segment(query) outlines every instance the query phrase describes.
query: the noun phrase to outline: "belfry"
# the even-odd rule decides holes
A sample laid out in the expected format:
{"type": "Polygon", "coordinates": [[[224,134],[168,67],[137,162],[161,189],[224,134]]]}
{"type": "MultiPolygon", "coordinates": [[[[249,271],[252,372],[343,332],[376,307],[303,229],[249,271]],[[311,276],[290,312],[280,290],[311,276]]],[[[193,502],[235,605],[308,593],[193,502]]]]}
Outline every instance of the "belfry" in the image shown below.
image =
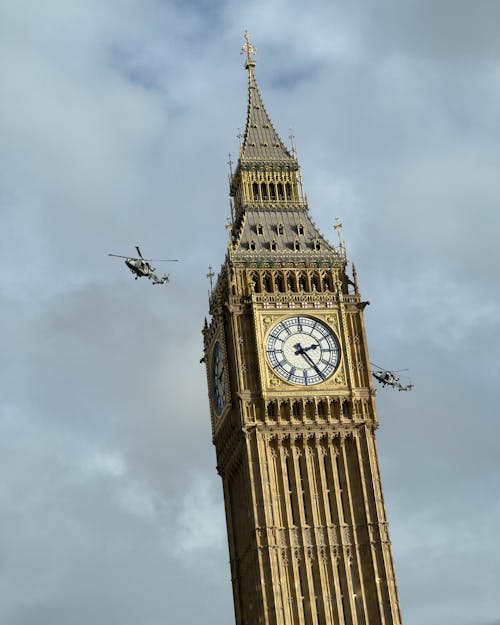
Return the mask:
{"type": "Polygon", "coordinates": [[[401,621],[374,435],[378,425],[363,318],[364,303],[360,296],[354,266],[350,276],[344,245],[331,245],[311,221],[295,152],[286,147],[275,130],[266,111],[255,78],[255,50],[246,36],[244,50],[248,75],[248,110],[237,166],[230,179],[230,195],[234,202],[228,251],[210,297],[210,319],[203,328],[213,439],[216,449],[218,471],[223,483],[236,625],[399,625],[401,621]]]}

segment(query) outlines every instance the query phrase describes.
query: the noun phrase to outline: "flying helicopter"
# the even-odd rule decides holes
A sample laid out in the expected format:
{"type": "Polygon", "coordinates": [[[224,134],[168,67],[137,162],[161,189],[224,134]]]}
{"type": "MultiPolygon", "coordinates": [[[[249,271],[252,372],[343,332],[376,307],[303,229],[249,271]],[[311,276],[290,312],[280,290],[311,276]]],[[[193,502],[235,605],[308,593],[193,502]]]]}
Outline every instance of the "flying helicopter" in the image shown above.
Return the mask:
{"type": "Polygon", "coordinates": [[[135,280],[141,277],[146,277],[154,284],[167,284],[169,281],[169,274],[165,274],[160,277],[155,274],[156,269],[149,263],[156,262],[178,262],[178,259],[144,259],[139,247],[140,246],[135,246],[138,256],[139,257],[131,257],[109,253],[108,256],[110,256],[125,259],[125,264],[135,276],[135,280]]]}
{"type": "Polygon", "coordinates": [[[402,383],[399,376],[395,375],[400,371],[407,371],[407,369],[400,370],[396,372],[394,371],[386,370],[373,363],[370,364],[378,370],[372,372],[372,374],[378,382],[379,382],[384,386],[382,387],[389,386],[395,388],[399,391],[407,391],[412,390],[414,385],[410,382],[406,384],[402,383]]]}

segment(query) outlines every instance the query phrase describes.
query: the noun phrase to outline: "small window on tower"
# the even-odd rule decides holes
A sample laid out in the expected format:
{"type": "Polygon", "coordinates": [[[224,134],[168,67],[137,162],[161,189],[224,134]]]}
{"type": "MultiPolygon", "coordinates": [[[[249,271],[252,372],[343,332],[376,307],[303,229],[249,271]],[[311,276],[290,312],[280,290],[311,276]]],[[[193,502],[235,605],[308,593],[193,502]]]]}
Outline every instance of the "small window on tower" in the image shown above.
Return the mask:
{"type": "Polygon", "coordinates": [[[263,233],[263,228],[262,224],[258,224],[256,227],[256,231],[258,235],[262,235],[263,233]]]}
{"type": "Polygon", "coordinates": [[[270,417],[276,417],[277,413],[277,409],[276,404],[275,402],[269,402],[267,406],[267,410],[269,418],[270,417]]]}
{"type": "Polygon", "coordinates": [[[284,233],[284,228],[283,224],[278,224],[277,227],[277,231],[278,235],[283,235],[284,233]]]}
{"type": "Polygon", "coordinates": [[[249,250],[254,251],[255,251],[256,247],[256,244],[254,240],[251,240],[249,243],[249,250]]]}
{"type": "Polygon", "coordinates": [[[321,249],[321,245],[319,240],[316,240],[314,243],[314,248],[317,252],[318,251],[321,249]]]}
{"type": "Polygon", "coordinates": [[[276,241],[273,240],[270,244],[270,247],[271,251],[276,251],[277,249],[277,245],[276,241]]]}
{"type": "Polygon", "coordinates": [[[301,224],[300,223],[297,227],[297,232],[299,235],[303,235],[304,233],[304,226],[301,224]]]}
{"type": "Polygon", "coordinates": [[[294,243],[294,250],[296,251],[300,251],[300,242],[296,240],[294,243]]]}

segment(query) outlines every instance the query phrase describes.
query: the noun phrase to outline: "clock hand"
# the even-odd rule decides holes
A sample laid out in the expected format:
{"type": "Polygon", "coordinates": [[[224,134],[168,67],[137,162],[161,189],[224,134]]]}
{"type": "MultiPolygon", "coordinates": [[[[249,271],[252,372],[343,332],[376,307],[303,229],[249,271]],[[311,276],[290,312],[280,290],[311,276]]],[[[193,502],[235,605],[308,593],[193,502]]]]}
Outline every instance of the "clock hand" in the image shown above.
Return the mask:
{"type": "Polygon", "coordinates": [[[320,346],[317,344],[313,344],[308,347],[303,348],[300,343],[297,343],[294,347],[297,351],[294,353],[297,355],[302,354],[300,353],[306,352],[310,350],[314,350],[320,346]]]}
{"type": "Polygon", "coordinates": [[[317,366],[307,353],[305,349],[311,349],[309,348],[303,349],[299,342],[297,344],[293,346],[295,347],[297,351],[295,352],[298,356],[299,354],[303,356],[305,360],[307,360],[311,366],[320,376],[323,380],[325,379],[323,373],[319,370],[317,366]]]}

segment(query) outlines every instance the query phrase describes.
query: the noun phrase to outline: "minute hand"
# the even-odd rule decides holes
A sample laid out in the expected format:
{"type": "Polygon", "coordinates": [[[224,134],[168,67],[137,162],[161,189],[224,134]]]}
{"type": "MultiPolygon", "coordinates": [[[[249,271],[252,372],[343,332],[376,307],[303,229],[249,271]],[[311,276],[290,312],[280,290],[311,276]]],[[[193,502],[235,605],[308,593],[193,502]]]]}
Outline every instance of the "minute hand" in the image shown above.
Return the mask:
{"type": "Polygon", "coordinates": [[[297,343],[294,347],[295,347],[297,351],[295,352],[303,356],[309,363],[322,379],[325,379],[323,373],[319,370],[317,366],[311,358],[307,353],[305,349],[299,344],[301,343],[297,343]]]}

